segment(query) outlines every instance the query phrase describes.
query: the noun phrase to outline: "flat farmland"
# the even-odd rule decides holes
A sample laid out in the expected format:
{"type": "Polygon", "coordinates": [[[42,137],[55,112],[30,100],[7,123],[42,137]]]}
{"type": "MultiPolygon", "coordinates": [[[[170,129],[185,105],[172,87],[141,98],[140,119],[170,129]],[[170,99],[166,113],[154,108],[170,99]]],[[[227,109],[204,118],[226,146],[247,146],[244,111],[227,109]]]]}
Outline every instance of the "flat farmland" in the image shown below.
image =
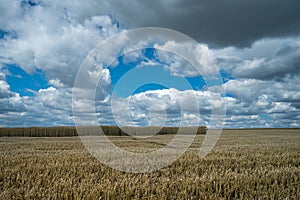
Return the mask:
{"type": "MultiPolygon", "coordinates": [[[[0,137],[0,199],[144,199],[300,199],[300,129],[252,129],[247,130],[224,130],[212,151],[204,158],[199,158],[199,148],[206,135],[197,135],[191,146],[180,158],[170,165],[157,171],[149,173],[131,173],[121,172],[106,166],[90,155],[81,142],[80,137],[0,137]]],[[[128,136],[109,136],[110,140],[116,145],[124,149],[138,152],[144,149],[153,150],[164,147],[175,135],[158,135],[147,139],[133,139],[128,136]]]]}

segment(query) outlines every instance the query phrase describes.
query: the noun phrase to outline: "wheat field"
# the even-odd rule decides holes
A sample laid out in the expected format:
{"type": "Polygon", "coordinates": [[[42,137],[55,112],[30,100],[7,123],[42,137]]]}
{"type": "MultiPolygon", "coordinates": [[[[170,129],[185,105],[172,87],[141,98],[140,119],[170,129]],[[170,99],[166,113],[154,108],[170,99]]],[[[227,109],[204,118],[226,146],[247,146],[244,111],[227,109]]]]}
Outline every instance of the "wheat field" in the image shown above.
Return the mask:
{"type": "MultiPolygon", "coordinates": [[[[300,129],[256,129],[252,130],[223,130],[221,136],[213,150],[204,158],[200,158],[198,149],[205,135],[198,135],[189,149],[176,161],[169,166],[151,173],[137,174],[122,172],[109,168],[90,155],[84,148],[79,137],[0,137],[0,199],[132,199],[300,199],[300,129]]],[[[169,142],[173,135],[158,135],[150,139],[144,140],[134,140],[127,136],[109,136],[110,140],[115,144],[125,149],[136,150],[143,148],[160,148],[169,142]]]]}

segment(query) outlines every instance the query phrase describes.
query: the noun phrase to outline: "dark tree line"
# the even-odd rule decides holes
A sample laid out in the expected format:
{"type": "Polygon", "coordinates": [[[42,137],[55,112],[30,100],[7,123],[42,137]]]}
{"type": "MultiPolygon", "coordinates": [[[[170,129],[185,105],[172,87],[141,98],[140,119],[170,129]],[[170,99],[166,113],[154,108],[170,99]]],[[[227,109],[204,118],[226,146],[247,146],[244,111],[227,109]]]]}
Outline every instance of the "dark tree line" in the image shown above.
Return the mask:
{"type": "MultiPolygon", "coordinates": [[[[156,127],[126,127],[120,128],[116,126],[84,126],[80,127],[68,126],[63,126],[59,127],[36,127],[0,128],[0,137],[67,137],[78,136],[78,130],[81,135],[100,135],[103,133],[106,135],[113,136],[136,135],[147,135],[158,134],[162,135],[167,134],[177,134],[179,127],[162,127],[160,130],[156,127]]],[[[207,128],[204,126],[197,127],[180,127],[180,134],[191,134],[197,132],[197,134],[206,134],[207,128]]]]}

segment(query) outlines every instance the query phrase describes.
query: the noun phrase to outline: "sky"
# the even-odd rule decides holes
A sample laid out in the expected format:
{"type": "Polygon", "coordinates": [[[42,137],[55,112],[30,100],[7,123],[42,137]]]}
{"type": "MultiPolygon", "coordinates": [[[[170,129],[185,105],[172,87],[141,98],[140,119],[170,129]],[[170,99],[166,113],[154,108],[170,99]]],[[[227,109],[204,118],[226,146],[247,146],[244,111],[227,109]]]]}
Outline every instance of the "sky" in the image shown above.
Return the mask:
{"type": "Polygon", "coordinates": [[[148,1],[136,0],[88,0],[84,1],[74,0],[36,0],[28,1],[14,0],[8,1],[0,0],[0,127],[33,126],[51,126],[74,125],[76,120],[80,120],[80,124],[92,125],[175,126],[203,125],[211,127],[213,111],[227,109],[224,117],[224,128],[275,128],[279,127],[300,128],[300,0],[241,0],[213,1],[191,0],[148,1]],[[177,31],[193,39],[194,43],[167,38],[163,41],[158,40],[155,34],[141,39],[138,43],[130,36],[130,30],[144,27],[160,27],[177,31]],[[99,52],[97,62],[89,60],[91,53],[100,43],[105,50],[99,52]],[[93,64],[83,76],[78,75],[84,62],[93,64]],[[117,35],[121,36],[114,40],[109,40],[117,35]],[[76,79],[82,84],[76,86],[76,79]]]}

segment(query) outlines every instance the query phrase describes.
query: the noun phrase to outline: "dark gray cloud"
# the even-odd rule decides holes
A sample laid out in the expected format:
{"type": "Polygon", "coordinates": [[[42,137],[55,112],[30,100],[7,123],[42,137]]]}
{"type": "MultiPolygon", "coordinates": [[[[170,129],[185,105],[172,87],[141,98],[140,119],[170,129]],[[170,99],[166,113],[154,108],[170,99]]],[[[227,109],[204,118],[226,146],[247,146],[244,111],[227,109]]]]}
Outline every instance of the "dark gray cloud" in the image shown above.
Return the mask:
{"type": "Polygon", "coordinates": [[[179,1],[181,0],[163,1],[158,0],[152,1],[124,1],[115,0],[102,3],[104,7],[108,7],[106,11],[111,12],[127,27],[157,26],[169,28],[182,32],[192,37],[200,42],[204,42],[216,46],[233,46],[244,47],[259,39],[266,37],[277,37],[295,35],[299,34],[300,30],[300,11],[299,13],[300,4],[300,0],[260,0],[217,0],[213,1],[191,0],[179,1]]]}

